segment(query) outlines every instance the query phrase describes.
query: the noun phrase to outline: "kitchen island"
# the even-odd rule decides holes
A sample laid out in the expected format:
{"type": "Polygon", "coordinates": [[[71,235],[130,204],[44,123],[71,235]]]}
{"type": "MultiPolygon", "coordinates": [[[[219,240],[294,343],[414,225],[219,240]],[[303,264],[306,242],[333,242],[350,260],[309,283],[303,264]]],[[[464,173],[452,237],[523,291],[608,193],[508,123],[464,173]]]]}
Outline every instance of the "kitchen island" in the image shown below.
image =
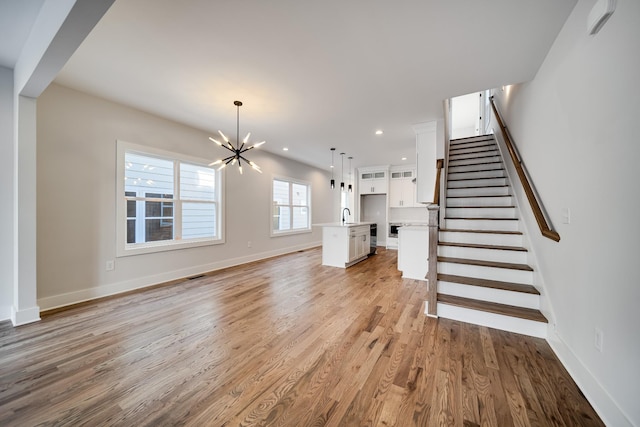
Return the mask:
{"type": "Polygon", "coordinates": [[[398,270],[403,272],[402,277],[419,280],[426,280],[426,275],[428,270],[429,244],[429,227],[426,225],[410,225],[400,227],[398,231],[398,270]]]}
{"type": "Polygon", "coordinates": [[[314,224],[314,226],[322,227],[323,231],[322,261],[322,265],[346,268],[351,266],[367,258],[370,251],[370,227],[374,222],[366,222],[348,223],[336,222],[332,223],[314,224]]]}

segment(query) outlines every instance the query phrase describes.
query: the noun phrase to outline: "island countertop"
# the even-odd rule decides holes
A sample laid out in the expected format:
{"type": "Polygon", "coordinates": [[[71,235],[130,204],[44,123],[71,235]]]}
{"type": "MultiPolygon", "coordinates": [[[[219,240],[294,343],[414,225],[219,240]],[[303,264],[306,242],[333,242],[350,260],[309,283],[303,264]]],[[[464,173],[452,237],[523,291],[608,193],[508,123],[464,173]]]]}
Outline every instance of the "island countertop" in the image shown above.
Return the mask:
{"type": "Polygon", "coordinates": [[[312,224],[312,226],[323,227],[334,227],[347,228],[368,225],[375,224],[375,222],[369,222],[365,221],[361,222],[347,222],[343,223],[338,221],[339,222],[312,224]]]}

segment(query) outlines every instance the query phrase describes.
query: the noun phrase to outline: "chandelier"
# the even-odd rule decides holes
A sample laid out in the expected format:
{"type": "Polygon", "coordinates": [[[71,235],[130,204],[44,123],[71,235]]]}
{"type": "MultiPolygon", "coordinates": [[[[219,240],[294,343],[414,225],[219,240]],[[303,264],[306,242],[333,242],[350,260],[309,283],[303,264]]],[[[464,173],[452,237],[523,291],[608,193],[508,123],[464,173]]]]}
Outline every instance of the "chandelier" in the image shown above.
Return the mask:
{"type": "Polygon", "coordinates": [[[258,165],[244,157],[243,153],[258,147],[265,143],[267,141],[262,141],[246,147],[246,145],[251,134],[250,131],[240,144],[239,135],[239,107],[243,105],[241,101],[234,101],[234,104],[237,108],[237,122],[236,145],[234,146],[224,134],[219,129],[218,132],[225,142],[223,143],[209,136],[209,140],[226,149],[233,153],[233,154],[225,158],[216,160],[208,165],[213,166],[220,164],[219,170],[223,169],[229,164],[233,165],[237,163],[240,174],[243,174],[242,161],[248,164],[259,173],[263,173],[258,165]]]}

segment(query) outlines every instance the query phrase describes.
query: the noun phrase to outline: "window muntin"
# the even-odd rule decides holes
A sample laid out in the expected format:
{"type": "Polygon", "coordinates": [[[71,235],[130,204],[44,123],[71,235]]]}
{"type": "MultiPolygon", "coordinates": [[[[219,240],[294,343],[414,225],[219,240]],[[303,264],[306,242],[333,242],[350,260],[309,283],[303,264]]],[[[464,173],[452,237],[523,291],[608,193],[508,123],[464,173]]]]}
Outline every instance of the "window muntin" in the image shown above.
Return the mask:
{"type": "Polygon", "coordinates": [[[310,184],[283,178],[274,178],[272,188],[272,202],[273,206],[272,217],[272,235],[279,235],[292,233],[307,232],[311,230],[310,199],[311,189],[310,184]]]}
{"type": "Polygon", "coordinates": [[[118,256],[175,249],[223,242],[220,203],[221,174],[214,169],[205,165],[205,161],[119,141],[118,146],[119,175],[124,183],[118,189],[118,256]]]}

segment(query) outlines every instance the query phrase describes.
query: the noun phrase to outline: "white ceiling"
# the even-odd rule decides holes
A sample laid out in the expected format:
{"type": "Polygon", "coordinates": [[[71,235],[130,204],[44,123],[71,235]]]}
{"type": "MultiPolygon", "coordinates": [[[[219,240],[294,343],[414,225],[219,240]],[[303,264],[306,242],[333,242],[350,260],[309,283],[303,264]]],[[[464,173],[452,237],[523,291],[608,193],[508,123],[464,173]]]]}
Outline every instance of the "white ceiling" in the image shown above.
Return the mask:
{"type": "Polygon", "coordinates": [[[235,139],[236,119],[234,100],[241,100],[240,134],[252,131],[252,141],[267,139],[264,150],[328,169],[331,146],[354,157],[353,165],[401,164],[401,157],[415,158],[413,125],[443,117],[442,100],[454,96],[532,79],[577,0],[401,0],[326,0],[322,1],[276,0],[267,2],[260,0],[117,0],[58,75],[56,82],[214,133],[218,128],[235,139]],[[385,130],[381,137],[374,134],[376,128],[385,130]]]}

